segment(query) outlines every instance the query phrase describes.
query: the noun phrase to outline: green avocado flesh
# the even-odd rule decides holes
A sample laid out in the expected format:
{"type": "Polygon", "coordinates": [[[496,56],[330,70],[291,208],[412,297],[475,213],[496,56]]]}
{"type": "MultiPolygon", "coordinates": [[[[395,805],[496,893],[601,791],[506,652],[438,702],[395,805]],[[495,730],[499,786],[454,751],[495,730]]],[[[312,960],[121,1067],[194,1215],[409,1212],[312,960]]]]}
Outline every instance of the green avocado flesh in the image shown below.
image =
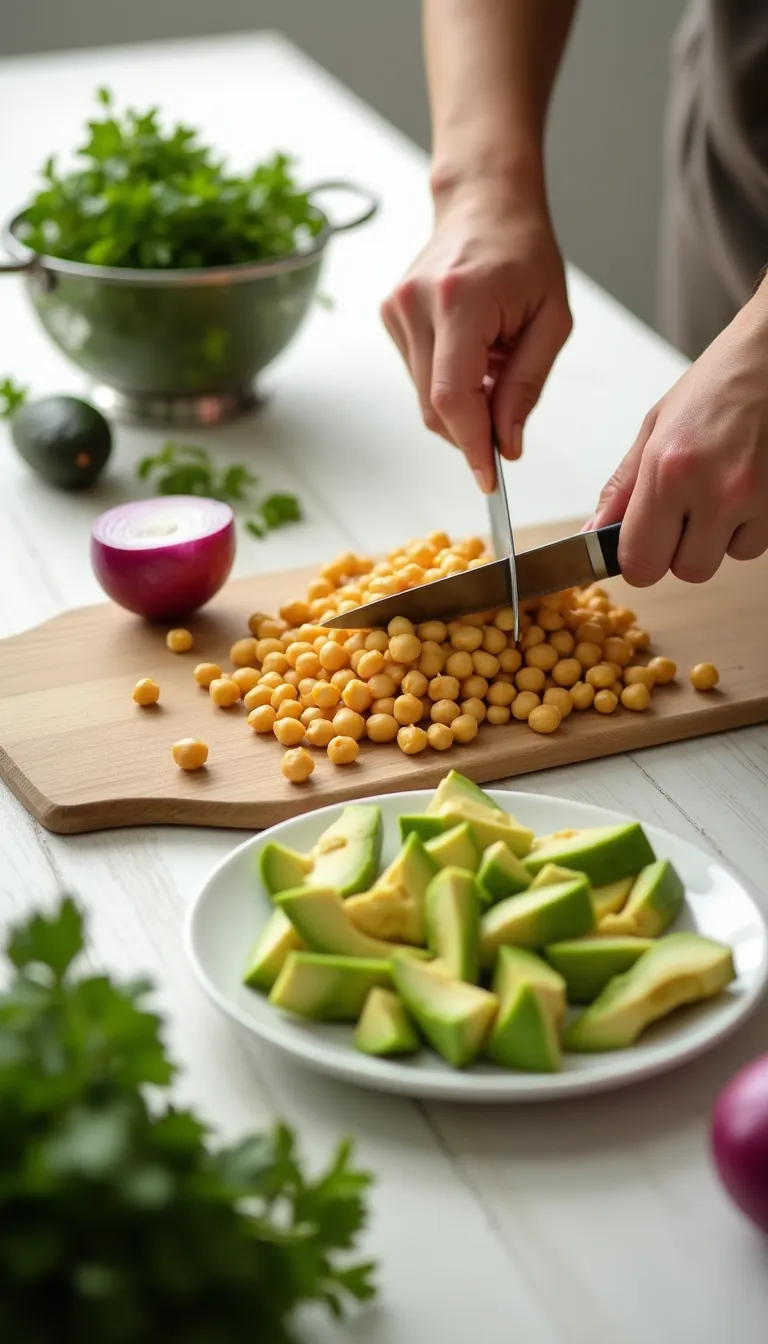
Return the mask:
{"type": "Polygon", "coordinates": [[[598,934],[552,944],[544,948],[544,955],[549,963],[564,978],[569,1002],[573,1004],[588,1004],[593,1002],[612,978],[629,970],[653,945],[652,939],[623,936],[610,937],[598,934]]]}
{"type": "Polygon", "coordinates": [[[425,945],[426,931],[424,904],[427,887],[439,869],[416,833],[410,833],[399,854],[369,890],[350,897],[346,904],[348,915],[357,928],[373,937],[417,945],[425,945]]]}
{"type": "Polygon", "coordinates": [[[680,913],[684,903],[684,886],[672,864],[667,860],[657,860],[642,870],[633,885],[628,899],[623,909],[617,914],[608,914],[603,917],[600,924],[601,932],[618,935],[622,934],[653,938],[658,937],[668,929],[680,913]]]}
{"type": "Polygon", "coordinates": [[[495,995],[474,985],[453,979],[441,967],[399,956],[392,962],[392,976],[397,990],[422,1033],[437,1052],[454,1068],[463,1068],[470,1064],[479,1054],[498,1007],[498,1001],[495,995]]]}
{"type": "Polygon", "coordinates": [[[548,886],[567,881],[571,881],[583,875],[575,870],[552,863],[547,863],[532,878],[525,865],[521,865],[528,874],[530,886],[530,890],[535,890],[543,886],[548,886]]]}
{"type": "Polygon", "coordinates": [[[566,1029],[564,1040],[566,1049],[586,1052],[622,1049],[634,1044],[647,1026],[684,1005],[714,997],[736,977],[730,948],[696,934],[684,932],[670,935],[653,944],[630,970],[613,978],[591,1005],[566,1029]]]}
{"type": "Polygon", "coordinates": [[[591,932],[595,925],[589,882],[584,876],[571,881],[556,884],[508,898],[487,910],[481,918],[481,964],[486,967],[491,966],[498,949],[505,944],[536,949],[547,944],[591,932]]]}
{"type": "Polygon", "coordinates": [[[266,991],[271,989],[281,970],[290,951],[301,948],[302,942],[294,926],[284,913],[278,909],[273,912],[261,932],[249,956],[243,978],[244,983],[251,988],[266,991]]]}
{"type": "Polygon", "coordinates": [[[479,924],[481,899],[473,873],[457,868],[445,868],[433,878],[426,892],[426,922],[429,948],[454,978],[475,983],[479,977],[479,924]]]}
{"type": "Polygon", "coordinates": [[[393,991],[380,987],[373,987],[367,996],[355,1035],[355,1046],[361,1052],[376,1056],[389,1056],[412,1053],[420,1049],[420,1040],[400,998],[393,991]]]}
{"type": "Polygon", "coordinates": [[[502,809],[478,786],[455,770],[450,770],[448,774],[441,782],[427,808],[427,815],[439,814],[444,805],[464,801],[468,801],[478,807],[503,814],[502,809]]]}
{"type": "Polygon", "coordinates": [[[556,1028],[550,1012],[533,985],[522,982],[518,984],[500,1004],[498,1015],[487,1041],[485,1052],[493,1061],[505,1067],[528,1072],[558,1072],[562,1064],[561,1048],[556,1028]]]}
{"type": "MultiPolygon", "coordinates": [[[[369,936],[358,929],[349,917],[347,905],[333,888],[300,888],[296,891],[283,893],[276,898],[278,906],[295,929],[303,945],[311,951],[356,958],[389,959],[398,949],[398,945],[369,936]]],[[[414,955],[425,955],[417,948],[400,948],[414,955]]]]}
{"type": "Polygon", "coordinates": [[[593,888],[592,895],[595,916],[599,923],[606,915],[615,914],[622,910],[626,903],[634,884],[635,878],[628,877],[606,885],[593,888]]]}
{"type": "Polygon", "coordinates": [[[480,851],[476,843],[471,827],[467,824],[463,823],[444,831],[441,835],[425,842],[425,849],[439,868],[456,867],[475,873],[480,861],[480,851]]]}
{"type": "Polygon", "coordinates": [[[375,805],[359,804],[345,807],[339,816],[321,835],[308,855],[291,850],[277,842],[269,842],[261,849],[258,861],[260,878],[270,896],[308,884],[334,888],[343,897],[365,890],[374,882],[378,871],[382,842],[382,821],[380,808],[375,805]]]}
{"type": "Polygon", "coordinates": [[[377,959],[340,957],[304,951],[290,951],[269,996],[270,1004],[308,1019],[328,1021],[358,1021],[371,988],[377,987],[392,988],[392,977],[389,962],[377,959]]]}
{"type": "Polygon", "coordinates": [[[76,398],[68,396],[51,396],[22,405],[11,417],[11,436],[15,447],[27,464],[50,484],[60,489],[75,490],[87,488],[97,479],[110,457],[112,440],[108,423],[96,408],[76,398]]]}
{"type": "Polygon", "coordinates": [[[477,874],[485,904],[489,905],[517,894],[532,885],[530,875],[520,860],[503,841],[498,841],[484,849],[477,874]]]}
{"type": "Polygon", "coordinates": [[[640,823],[627,823],[616,826],[584,829],[560,832],[536,839],[531,851],[525,859],[525,866],[533,876],[547,864],[552,863],[575,870],[586,875],[593,887],[600,887],[627,877],[634,877],[656,858],[640,823]]]}
{"type": "Polygon", "coordinates": [[[401,815],[398,820],[401,839],[403,844],[411,833],[415,833],[419,838],[424,843],[444,833],[448,827],[442,818],[426,814],[401,815]]]}
{"type": "Polygon", "coordinates": [[[521,984],[531,985],[558,1027],[564,1021],[567,1009],[565,980],[561,974],[538,955],[525,948],[504,946],[499,949],[493,976],[492,989],[501,1001],[507,1001],[521,984]]]}

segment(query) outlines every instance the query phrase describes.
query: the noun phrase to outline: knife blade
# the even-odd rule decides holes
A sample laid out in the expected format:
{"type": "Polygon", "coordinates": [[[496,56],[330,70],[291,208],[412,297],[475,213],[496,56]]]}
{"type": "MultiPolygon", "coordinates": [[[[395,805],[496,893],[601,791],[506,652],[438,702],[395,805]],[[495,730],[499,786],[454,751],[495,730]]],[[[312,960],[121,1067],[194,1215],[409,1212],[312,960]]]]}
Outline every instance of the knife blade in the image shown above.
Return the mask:
{"type": "Polygon", "coordinates": [[[496,485],[494,491],[487,498],[487,506],[495,559],[506,562],[508,570],[508,581],[509,595],[504,604],[512,608],[514,616],[514,639],[518,638],[518,628],[519,606],[515,549],[501,457],[496,436],[494,431],[492,438],[496,485]]]}
{"type": "MultiPolygon", "coordinates": [[[[444,620],[513,604],[514,598],[509,558],[505,557],[476,568],[375,601],[325,620],[323,624],[331,628],[354,630],[384,628],[397,616],[407,617],[415,624],[438,619],[444,620]]],[[[616,523],[597,530],[579,534],[520,553],[516,561],[517,595],[519,601],[587,584],[620,574],[618,555],[620,524],[616,523]]]]}

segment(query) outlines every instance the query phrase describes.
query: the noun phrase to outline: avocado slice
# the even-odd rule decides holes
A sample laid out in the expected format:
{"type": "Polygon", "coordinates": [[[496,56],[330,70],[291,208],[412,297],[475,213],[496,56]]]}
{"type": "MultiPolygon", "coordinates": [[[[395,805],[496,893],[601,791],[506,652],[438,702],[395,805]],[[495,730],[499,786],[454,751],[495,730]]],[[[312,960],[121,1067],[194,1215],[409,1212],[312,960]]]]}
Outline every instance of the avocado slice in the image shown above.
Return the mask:
{"type": "Polygon", "coordinates": [[[534,837],[532,831],[522,826],[511,816],[498,809],[492,810],[480,807],[468,799],[443,804],[439,814],[449,826],[454,827],[464,823],[468,824],[480,849],[483,850],[498,841],[504,842],[517,857],[521,858],[528,854],[534,837]]]}
{"type": "Polygon", "coordinates": [[[656,858],[640,823],[632,822],[614,826],[562,831],[535,840],[531,851],[525,859],[525,866],[532,875],[536,875],[547,863],[554,863],[586,874],[594,888],[637,874],[656,858]]]}
{"type": "Polygon", "coordinates": [[[471,827],[464,823],[444,831],[441,835],[425,842],[425,849],[439,868],[456,867],[473,873],[477,871],[480,860],[480,851],[476,843],[471,827]]]}
{"type": "Polygon", "coordinates": [[[442,834],[448,827],[442,818],[424,813],[420,814],[401,815],[398,820],[401,839],[403,844],[411,833],[415,833],[424,843],[442,834]]]}
{"type": "Polygon", "coordinates": [[[248,959],[242,982],[249,987],[267,992],[271,989],[281,970],[290,951],[302,948],[301,938],[292,923],[280,909],[273,912],[259,935],[248,959]]]}
{"type": "Polygon", "coordinates": [[[451,978],[442,967],[398,955],[392,962],[392,974],[395,986],[406,1006],[424,1035],[438,1053],[454,1068],[464,1068],[477,1057],[499,1006],[495,995],[474,985],[451,978]]]}
{"type": "Polygon", "coordinates": [[[411,832],[399,854],[370,890],[350,897],[346,904],[350,918],[357,928],[373,937],[423,946],[426,940],[424,903],[427,887],[437,871],[437,866],[416,834],[411,832]]]}
{"type": "Polygon", "coordinates": [[[684,903],[684,889],[682,881],[671,863],[667,860],[657,860],[642,870],[634,883],[626,904],[620,913],[604,915],[600,923],[600,931],[606,934],[625,934],[651,938],[658,937],[668,929],[680,913],[684,903]]]}
{"type": "Polygon", "coordinates": [[[531,885],[530,875],[521,862],[504,841],[498,841],[484,849],[477,875],[484,904],[490,905],[519,893],[531,885]]]}
{"type": "Polygon", "coordinates": [[[104,468],[111,454],[112,440],[110,427],[103,415],[92,405],[72,396],[56,395],[25,403],[14,412],[10,427],[12,440],[17,451],[30,467],[50,484],[64,490],[81,490],[93,484],[104,468]]]}
{"type": "Polygon", "coordinates": [[[269,996],[269,1002],[275,1006],[313,1020],[328,1021],[355,1021],[359,1018],[370,990],[377,986],[392,988],[390,962],[378,959],[341,957],[299,950],[289,953],[269,996]]]}
{"type": "Polygon", "coordinates": [[[612,978],[629,970],[653,945],[652,939],[626,936],[604,937],[598,934],[551,944],[544,948],[544,955],[549,963],[565,979],[568,1001],[573,1004],[588,1004],[593,1002],[612,978]]]}
{"type": "Polygon", "coordinates": [[[504,1067],[530,1072],[557,1072],[563,1067],[560,1043],[553,1018],[533,985],[521,981],[501,1003],[497,1017],[486,1044],[485,1053],[493,1060],[504,1067]]]}
{"type": "Polygon", "coordinates": [[[530,873],[528,874],[530,881],[530,890],[538,889],[543,886],[553,885],[565,881],[570,881],[575,878],[583,875],[574,869],[564,867],[554,863],[547,863],[530,880],[530,873]]]}
{"type": "Polygon", "coordinates": [[[481,916],[481,964],[490,968],[499,948],[505,944],[540,949],[549,943],[576,937],[594,930],[595,924],[589,883],[586,877],[580,876],[571,881],[552,885],[511,897],[493,906],[481,916]]]}
{"type": "Polygon", "coordinates": [[[439,785],[427,809],[427,815],[440,815],[443,805],[461,801],[468,801],[478,807],[504,814],[502,809],[476,784],[452,768],[439,785]]]}
{"type": "Polygon", "coordinates": [[[535,991],[557,1026],[564,1022],[567,1010],[566,985],[563,976],[539,956],[526,948],[503,946],[499,950],[494,971],[492,990],[501,1000],[508,1000],[520,984],[530,985],[535,991]]]}
{"type": "Polygon", "coordinates": [[[375,880],[380,860],[383,829],[380,809],[377,805],[359,804],[346,806],[337,818],[318,838],[309,855],[301,854],[275,842],[269,842],[261,849],[258,860],[260,877],[270,896],[294,889],[310,881],[313,885],[334,887],[342,897],[364,890],[375,880]]]}
{"type": "MultiPolygon", "coordinates": [[[[333,888],[305,887],[292,892],[285,892],[276,898],[279,909],[286,915],[298,934],[302,944],[311,951],[348,957],[389,959],[398,949],[398,945],[369,936],[358,929],[349,916],[347,904],[333,888]]],[[[399,948],[413,955],[426,955],[416,948],[399,948]]]]}
{"type": "Polygon", "coordinates": [[[377,986],[370,990],[357,1026],[355,1037],[355,1047],[361,1052],[376,1056],[388,1056],[412,1053],[420,1049],[420,1040],[400,998],[394,991],[377,986]]]}
{"type": "Polygon", "coordinates": [[[722,991],[736,976],[730,948],[694,933],[684,932],[670,935],[653,944],[631,969],[611,980],[592,1004],[565,1030],[564,1043],[566,1050],[589,1052],[620,1049],[632,1046],[649,1024],[667,1015],[680,1006],[713,997],[722,991]]]}
{"type": "Polygon", "coordinates": [[[622,910],[626,903],[634,884],[635,878],[627,877],[606,885],[593,888],[592,895],[594,909],[598,924],[607,914],[615,914],[622,910]]]}
{"type": "Polygon", "coordinates": [[[454,978],[475,983],[479,977],[479,925],[481,898],[472,872],[455,867],[444,868],[433,878],[426,892],[426,923],[429,948],[454,978]]]}

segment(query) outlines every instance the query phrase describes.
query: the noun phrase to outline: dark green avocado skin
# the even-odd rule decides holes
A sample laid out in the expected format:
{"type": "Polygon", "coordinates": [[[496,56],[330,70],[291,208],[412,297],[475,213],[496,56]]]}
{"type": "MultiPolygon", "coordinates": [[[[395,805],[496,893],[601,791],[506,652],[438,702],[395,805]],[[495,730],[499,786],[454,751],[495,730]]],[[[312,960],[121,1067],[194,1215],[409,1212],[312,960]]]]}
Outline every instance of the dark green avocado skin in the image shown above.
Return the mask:
{"type": "Polygon", "coordinates": [[[111,454],[112,440],[110,427],[100,412],[86,402],[70,396],[56,395],[30,402],[20,407],[11,418],[11,438],[18,452],[31,468],[53,486],[65,490],[82,490],[92,485],[104,468],[111,454]]]}

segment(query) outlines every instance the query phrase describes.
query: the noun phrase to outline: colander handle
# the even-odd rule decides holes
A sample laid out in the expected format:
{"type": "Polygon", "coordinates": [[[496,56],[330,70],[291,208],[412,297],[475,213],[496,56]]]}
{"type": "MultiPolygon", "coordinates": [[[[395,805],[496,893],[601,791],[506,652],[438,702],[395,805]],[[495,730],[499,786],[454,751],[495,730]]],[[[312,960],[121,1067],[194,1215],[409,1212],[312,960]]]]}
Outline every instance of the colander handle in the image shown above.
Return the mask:
{"type": "Polygon", "coordinates": [[[0,274],[13,273],[30,272],[37,266],[38,259],[35,255],[26,259],[0,260],[0,274]]]}
{"type": "Polygon", "coordinates": [[[334,192],[345,192],[361,198],[363,203],[360,212],[349,220],[338,222],[328,219],[328,223],[331,233],[337,233],[350,230],[358,227],[370,220],[377,212],[379,208],[379,201],[370,191],[356,184],[341,180],[323,182],[316,184],[307,191],[307,195],[311,198],[321,193],[334,192]]]}

